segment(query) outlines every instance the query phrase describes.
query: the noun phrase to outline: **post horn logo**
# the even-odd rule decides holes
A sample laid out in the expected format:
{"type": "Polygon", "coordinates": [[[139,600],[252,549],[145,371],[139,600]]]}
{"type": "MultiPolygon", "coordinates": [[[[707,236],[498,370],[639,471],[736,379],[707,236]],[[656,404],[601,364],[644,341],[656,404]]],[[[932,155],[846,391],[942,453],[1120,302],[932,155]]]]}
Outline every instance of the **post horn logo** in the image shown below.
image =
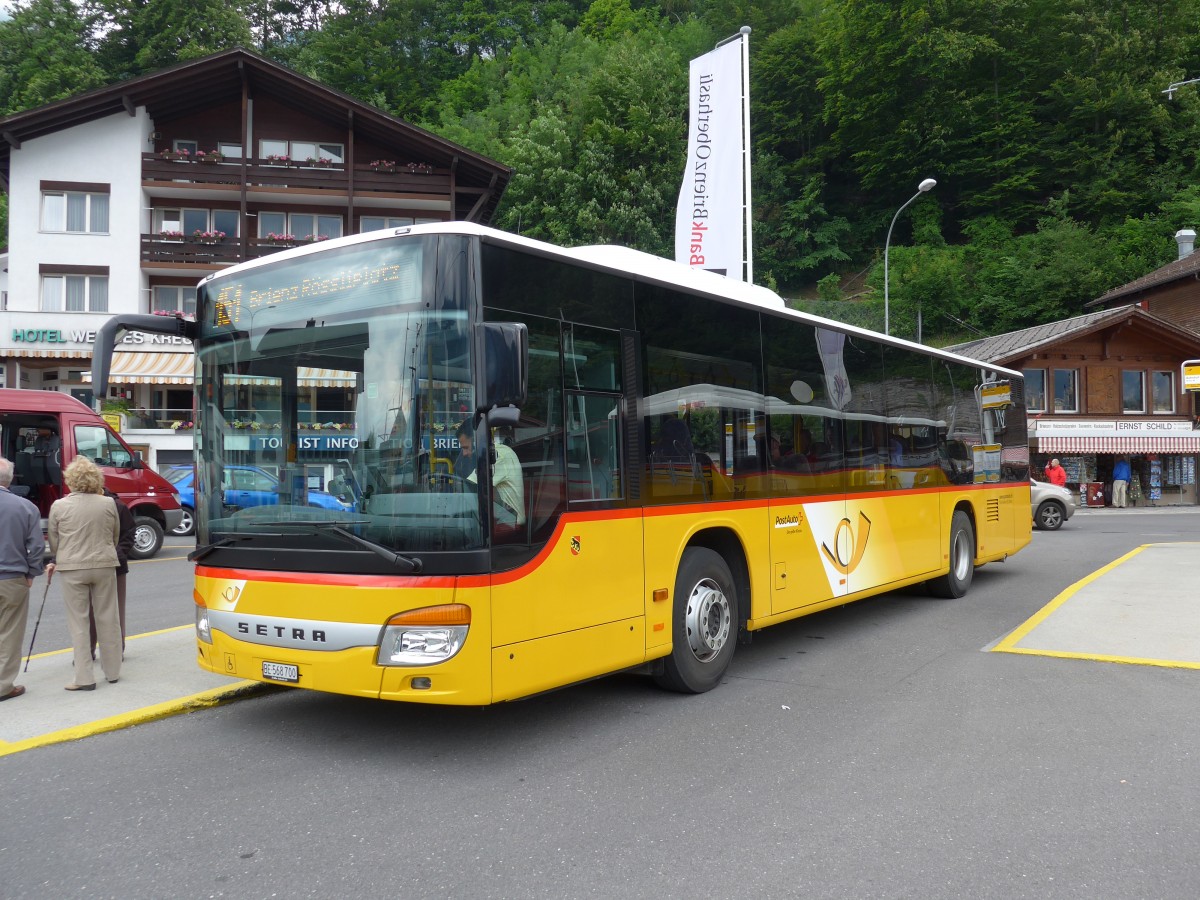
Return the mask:
{"type": "Polygon", "coordinates": [[[238,586],[230,585],[225,588],[221,595],[222,599],[231,606],[235,605],[240,595],[241,590],[238,586]]]}
{"type": "Polygon", "coordinates": [[[843,518],[836,528],[833,541],[835,549],[831,551],[827,544],[822,544],[821,549],[831,565],[843,575],[848,575],[856,569],[864,557],[872,522],[860,510],[859,515],[859,528],[856,536],[853,524],[849,518],[843,518]]]}

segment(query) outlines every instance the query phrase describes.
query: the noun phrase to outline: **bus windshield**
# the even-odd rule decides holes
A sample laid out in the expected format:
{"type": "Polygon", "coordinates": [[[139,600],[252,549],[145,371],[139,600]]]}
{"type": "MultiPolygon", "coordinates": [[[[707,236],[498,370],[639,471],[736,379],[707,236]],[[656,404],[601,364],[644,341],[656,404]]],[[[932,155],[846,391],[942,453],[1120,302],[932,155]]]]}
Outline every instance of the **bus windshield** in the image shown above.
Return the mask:
{"type": "Polygon", "coordinates": [[[455,475],[458,427],[469,423],[474,406],[468,302],[450,291],[431,297],[438,280],[425,270],[431,241],[395,238],[321,254],[280,267],[265,266],[207,284],[201,293],[197,350],[204,395],[198,398],[198,480],[196,519],[200,546],[232,539],[253,546],[400,554],[480,548],[484,544],[483,508],[476,483],[455,475]]]}

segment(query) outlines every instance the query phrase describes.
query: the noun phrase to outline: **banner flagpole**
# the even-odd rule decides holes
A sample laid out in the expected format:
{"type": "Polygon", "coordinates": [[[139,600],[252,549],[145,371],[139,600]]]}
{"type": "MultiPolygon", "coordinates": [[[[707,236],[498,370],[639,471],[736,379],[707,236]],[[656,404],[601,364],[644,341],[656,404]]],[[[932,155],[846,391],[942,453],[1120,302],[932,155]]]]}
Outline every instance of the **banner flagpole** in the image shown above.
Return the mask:
{"type": "Polygon", "coordinates": [[[749,69],[749,36],[751,32],[750,26],[742,26],[739,32],[741,37],[742,69],[742,88],[744,179],[743,184],[745,237],[744,281],[749,284],[753,284],[752,219],[751,176],[750,92],[749,69]]]}
{"type": "Polygon", "coordinates": [[[689,68],[688,131],[687,161],[676,210],[675,259],[682,264],[752,283],[752,236],[750,185],[749,108],[749,26],[744,27],[736,34],[716,44],[715,49],[691,61],[689,68]]]}

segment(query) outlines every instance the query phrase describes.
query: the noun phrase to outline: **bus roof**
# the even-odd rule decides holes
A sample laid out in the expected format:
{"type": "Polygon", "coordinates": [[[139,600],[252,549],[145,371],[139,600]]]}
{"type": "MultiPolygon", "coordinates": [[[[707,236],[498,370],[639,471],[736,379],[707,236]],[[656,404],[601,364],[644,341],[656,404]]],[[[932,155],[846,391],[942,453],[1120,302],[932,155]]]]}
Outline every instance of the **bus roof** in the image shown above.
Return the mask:
{"type": "Polygon", "coordinates": [[[219,278],[237,277],[247,270],[339,247],[389,239],[399,235],[454,234],[477,237],[486,242],[520,247],[542,256],[570,260],[587,267],[632,277],[636,279],[670,286],[733,303],[755,306],[774,314],[808,322],[812,325],[931,355],[994,372],[1001,376],[1022,377],[1020,372],[946,351],[789,308],[780,296],[767,288],[738,281],[710,272],[693,269],[673,261],[627,247],[612,245],[590,245],[566,248],[470,222],[452,221],[371,231],[294,248],[242,263],[204,277],[200,284],[219,278]]]}

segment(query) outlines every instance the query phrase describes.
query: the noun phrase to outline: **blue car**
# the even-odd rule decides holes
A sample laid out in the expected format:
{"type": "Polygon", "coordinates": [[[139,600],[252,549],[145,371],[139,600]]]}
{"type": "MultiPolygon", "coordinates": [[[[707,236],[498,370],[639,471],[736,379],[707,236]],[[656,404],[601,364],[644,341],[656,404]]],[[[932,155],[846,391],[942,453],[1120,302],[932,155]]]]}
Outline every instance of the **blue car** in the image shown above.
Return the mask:
{"type": "MultiPolygon", "coordinates": [[[[273,505],[278,502],[278,479],[268,471],[252,466],[227,466],[224,471],[225,492],[223,501],[226,506],[237,508],[273,505]]],[[[180,525],[171,533],[178,536],[187,536],[194,532],[195,525],[194,518],[195,501],[194,478],[195,474],[193,466],[175,465],[166,467],[161,473],[177,490],[183,515],[180,525]]],[[[351,511],[353,506],[324,491],[309,489],[308,494],[308,505],[341,511],[351,511]]]]}

